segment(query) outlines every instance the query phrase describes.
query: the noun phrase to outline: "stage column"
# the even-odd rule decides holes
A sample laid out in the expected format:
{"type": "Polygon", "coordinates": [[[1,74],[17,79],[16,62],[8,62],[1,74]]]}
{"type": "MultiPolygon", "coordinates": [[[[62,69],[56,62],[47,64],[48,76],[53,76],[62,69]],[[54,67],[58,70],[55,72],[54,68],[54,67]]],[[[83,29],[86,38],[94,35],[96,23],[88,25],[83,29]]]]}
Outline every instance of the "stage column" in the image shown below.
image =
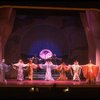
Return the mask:
{"type": "Polygon", "coordinates": [[[1,36],[0,37],[0,62],[2,58],[2,47],[1,36]]]}
{"type": "Polygon", "coordinates": [[[100,40],[96,40],[96,65],[99,65],[99,72],[96,78],[96,82],[100,82],[100,43],[99,45],[100,41],[100,40]]]}
{"type": "Polygon", "coordinates": [[[15,15],[16,14],[14,9],[12,8],[0,8],[0,59],[3,58],[4,58],[4,51],[6,43],[12,31],[14,25],[15,15]]]}
{"type": "Polygon", "coordinates": [[[92,30],[90,24],[91,26],[90,21],[91,23],[90,17],[87,12],[81,12],[80,15],[81,20],[85,31],[88,44],[88,60],[90,60],[91,59],[93,64],[94,62],[95,64],[96,50],[95,41],[92,30]]]}

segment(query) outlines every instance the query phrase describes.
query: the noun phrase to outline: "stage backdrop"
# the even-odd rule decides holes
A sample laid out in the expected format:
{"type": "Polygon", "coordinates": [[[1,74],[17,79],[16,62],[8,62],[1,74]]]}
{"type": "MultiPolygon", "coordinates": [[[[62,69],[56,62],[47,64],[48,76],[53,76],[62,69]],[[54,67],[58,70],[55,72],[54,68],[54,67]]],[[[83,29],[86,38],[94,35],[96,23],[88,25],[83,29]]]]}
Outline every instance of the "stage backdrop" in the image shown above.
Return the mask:
{"type": "Polygon", "coordinates": [[[69,63],[73,63],[73,59],[78,59],[80,64],[84,64],[87,63],[88,55],[88,47],[86,38],[83,26],[82,25],[80,17],[80,11],[70,11],[60,12],[46,11],[42,11],[26,10],[28,11],[18,9],[17,11],[16,9],[16,17],[12,33],[9,38],[5,47],[5,56],[7,63],[13,63],[17,62],[19,58],[23,58],[26,62],[26,60],[28,57],[32,57],[35,53],[39,58],[39,55],[40,51],[44,49],[48,49],[52,51],[52,53],[57,55],[59,57],[68,56],[69,62],[69,63]]]}

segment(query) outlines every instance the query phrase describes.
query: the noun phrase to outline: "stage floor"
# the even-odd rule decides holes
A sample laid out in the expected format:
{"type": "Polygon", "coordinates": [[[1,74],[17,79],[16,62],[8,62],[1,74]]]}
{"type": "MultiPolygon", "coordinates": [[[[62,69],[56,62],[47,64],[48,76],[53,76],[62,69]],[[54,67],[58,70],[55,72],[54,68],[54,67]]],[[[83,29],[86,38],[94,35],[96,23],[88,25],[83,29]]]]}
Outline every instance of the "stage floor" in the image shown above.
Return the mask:
{"type": "Polygon", "coordinates": [[[0,87],[100,87],[100,82],[96,82],[95,84],[87,84],[86,81],[79,81],[81,82],[77,81],[70,80],[64,81],[55,81],[57,80],[52,81],[38,80],[31,80],[33,81],[30,80],[18,81],[15,79],[10,79],[9,81],[8,79],[6,83],[2,83],[1,82],[0,87]]]}

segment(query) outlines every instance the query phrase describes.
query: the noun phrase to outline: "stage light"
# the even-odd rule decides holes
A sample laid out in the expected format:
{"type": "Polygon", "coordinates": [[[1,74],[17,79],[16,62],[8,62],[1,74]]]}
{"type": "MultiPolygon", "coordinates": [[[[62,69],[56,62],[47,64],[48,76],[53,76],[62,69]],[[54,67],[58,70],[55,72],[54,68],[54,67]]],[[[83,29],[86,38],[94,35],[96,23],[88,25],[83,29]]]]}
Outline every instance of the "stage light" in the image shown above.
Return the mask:
{"type": "Polygon", "coordinates": [[[30,87],[30,92],[35,92],[33,91],[35,90],[33,86],[31,89],[30,87]]]}
{"type": "Polygon", "coordinates": [[[36,88],[35,91],[38,92],[39,92],[39,88],[36,88]]]}
{"type": "Polygon", "coordinates": [[[30,89],[34,91],[34,88],[32,88],[30,89]]]}
{"type": "Polygon", "coordinates": [[[35,87],[31,87],[30,90],[30,92],[39,92],[39,88],[35,87]]]}
{"type": "Polygon", "coordinates": [[[62,91],[67,92],[69,91],[69,88],[67,88],[62,91]]]}

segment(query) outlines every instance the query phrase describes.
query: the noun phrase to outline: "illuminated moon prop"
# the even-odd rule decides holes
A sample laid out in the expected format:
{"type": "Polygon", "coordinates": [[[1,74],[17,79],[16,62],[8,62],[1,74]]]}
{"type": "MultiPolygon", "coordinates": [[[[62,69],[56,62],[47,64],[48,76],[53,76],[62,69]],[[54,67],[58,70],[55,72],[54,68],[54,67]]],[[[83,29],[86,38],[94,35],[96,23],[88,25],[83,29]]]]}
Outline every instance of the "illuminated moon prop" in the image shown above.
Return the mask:
{"type": "Polygon", "coordinates": [[[51,51],[47,49],[43,49],[40,53],[40,57],[43,59],[48,59],[52,57],[52,52],[51,51]]]}

